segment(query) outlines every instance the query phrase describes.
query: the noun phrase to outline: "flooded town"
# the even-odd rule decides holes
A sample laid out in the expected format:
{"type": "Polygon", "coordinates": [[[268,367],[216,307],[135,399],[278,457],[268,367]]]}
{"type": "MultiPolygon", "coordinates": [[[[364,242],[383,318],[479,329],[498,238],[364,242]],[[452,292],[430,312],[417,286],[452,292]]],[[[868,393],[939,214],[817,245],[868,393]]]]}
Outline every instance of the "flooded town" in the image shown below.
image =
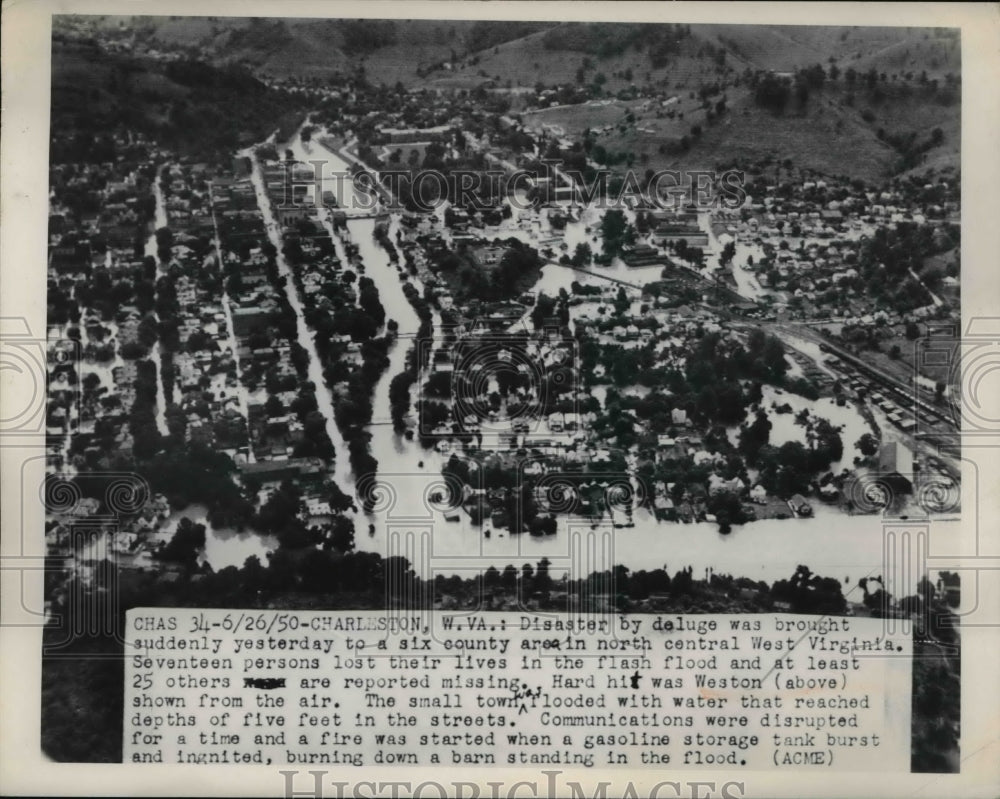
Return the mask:
{"type": "MultiPolygon", "coordinates": [[[[333,89],[294,86],[316,106],[299,123],[211,162],[173,151],[135,129],[111,130],[99,143],[105,156],[52,164],[49,288],[51,494],[80,477],[119,470],[136,472],[143,505],[116,519],[106,547],[124,568],[175,570],[163,553],[184,519],[201,530],[195,560],[215,570],[266,558],[278,548],[349,546],[386,555],[398,523],[427,522],[436,557],[536,560],[566,552],[567,528],[612,529],[615,561],[628,567],[691,564],[772,580],[831,547],[857,568],[878,559],[882,517],[957,519],[960,508],[955,374],[924,355],[948,344],[958,317],[958,176],[954,170],[878,183],[813,174],[783,163],[756,164],[732,198],[715,191],[706,204],[677,182],[668,205],[645,170],[646,187],[600,193],[548,161],[599,169],[600,130],[573,131],[543,121],[558,89],[537,91],[516,115],[491,94],[482,107],[466,105],[463,93],[412,89],[379,109],[383,89],[354,78],[333,89]],[[456,199],[446,190],[417,197],[407,177],[440,164],[505,178],[505,194],[484,183],[456,199]],[[903,251],[907,272],[893,279],[881,258],[903,251]],[[911,266],[910,247],[941,253],[930,266],[911,266]],[[780,563],[758,561],[761,543],[785,554],[780,563]],[[405,163],[401,184],[381,174],[405,163]]],[[[99,498],[82,495],[67,509],[54,505],[48,536],[55,547],[69,546],[64,517],[101,511],[99,498]]],[[[631,91],[642,110],[678,107],[678,96],[631,91]]],[[[119,52],[128,40],[107,32],[89,46],[119,52]]]]}
{"type": "Polygon", "coordinates": [[[687,25],[424,22],[405,28],[389,20],[340,20],[327,29],[278,19],[65,17],[54,20],[48,218],[45,533],[47,618],[54,623],[82,591],[130,606],[182,604],[258,608],[393,607],[412,600],[436,608],[820,613],[907,617],[931,602],[958,604],[957,575],[915,573],[892,585],[882,572],[893,526],[906,521],[950,535],[962,517],[962,384],[956,344],[961,315],[960,52],[953,31],[833,28],[784,59],[761,57],[750,36],[687,25]],[[313,37],[331,36],[342,59],[328,63],[313,37]],[[884,57],[900,41],[907,58],[884,57]]]}

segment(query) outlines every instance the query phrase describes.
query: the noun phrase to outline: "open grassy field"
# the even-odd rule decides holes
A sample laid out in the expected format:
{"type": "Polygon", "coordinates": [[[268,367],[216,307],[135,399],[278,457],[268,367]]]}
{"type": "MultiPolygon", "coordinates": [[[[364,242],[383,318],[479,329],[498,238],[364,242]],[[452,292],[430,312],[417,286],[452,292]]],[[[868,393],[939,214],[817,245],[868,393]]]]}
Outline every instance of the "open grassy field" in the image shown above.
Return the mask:
{"type": "Polygon", "coordinates": [[[837,93],[815,93],[802,111],[790,110],[779,117],[756,105],[746,89],[727,89],[727,112],[710,124],[699,100],[678,93],[678,102],[669,107],[676,115],[670,119],[658,104],[650,108],[644,101],[615,101],[605,105],[590,104],[556,108],[525,115],[525,125],[541,128],[543,124],[560,126],[569,138],[579,139],[586,128],[593,131],[611,125],[612,130],[598,134],[596,141],[611,153],[634,153],[634,169],[710,169],[722,166],[744,168],[765,160],[780,161],[790,160],[793,166],[826,174],[871,179],[887,177],[898,157],[889,144],[879,140],[876,131],[856,110],[844,105],[837,93]],[[690,147],[685,152],[680,149],[681,137],[687,137],[690,147]],[[634,121],[625,119],[631,113],[634,121]]]}
{"type": "Polygon", "coordinates": [[[722,44],[738,59],[758,69],[789,71],[816,63],[836,62],[841,70],[852,68],[862,73],[871,68],[889,73],[927,70],[929,77],[940,77],[950,72],[958,73],[961,69],[959,40],[956,32],[916,28],[742,25],[692,25],[692,32],[708,40],[722,44]]]}

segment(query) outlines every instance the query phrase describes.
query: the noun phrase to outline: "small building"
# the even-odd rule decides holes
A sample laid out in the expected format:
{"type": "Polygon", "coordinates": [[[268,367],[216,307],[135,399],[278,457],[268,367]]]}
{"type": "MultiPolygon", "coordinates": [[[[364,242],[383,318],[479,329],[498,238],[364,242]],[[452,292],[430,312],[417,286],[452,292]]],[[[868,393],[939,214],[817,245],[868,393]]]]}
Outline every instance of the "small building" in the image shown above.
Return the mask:
{"type": "Polygon", "coordinates": [[[912,457],[909,451],[896,442],[884,442],[879,451],[878,469],[879,477],[889,485],[896,496],[912,493],[912,457]]]}
{"type": "Polygon", "coordinates": [[[787,504],[792,512],[797,516],[804,517],[808,517],[812,515],[812,507],[804,497],[799,494],[795,494],[789,499],[787,504]]]}

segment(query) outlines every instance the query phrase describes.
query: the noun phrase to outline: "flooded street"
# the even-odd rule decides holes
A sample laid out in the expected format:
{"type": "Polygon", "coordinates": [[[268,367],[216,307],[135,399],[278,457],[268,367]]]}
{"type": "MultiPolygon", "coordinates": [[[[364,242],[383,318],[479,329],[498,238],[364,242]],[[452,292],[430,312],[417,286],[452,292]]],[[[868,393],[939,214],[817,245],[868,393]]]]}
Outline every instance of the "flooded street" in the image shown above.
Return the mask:
{"type": "Polygon", "coordinates": [[[322,365],[317,353],[313,336],[305,321],[303,305],[293,280],[292,271],[283,255],[280,229],[275,219],[267,193],[260,164],[254,152],[245,153],[250,156],[252,164],[251,180],[256,192],[258,204],[262,214],[269,239],[277,250],[276,258],[279,275],[285,278],[285,291],[290,305],[295,313],[297,326],[297,341],[309,354],[308,379],[314,384],[318,409],[326,421],[326,431],[335,449],[336,479],[342,490],[352,494],[351,486],[344,481],[345,468],[349,469],[347,462],[347,447],[334,420],[334,406],[332,394],[324,379],[322,365]]]}
{"type": "MultiPolygon", "coordinates": [[[[156,276],[157,280],[166,275],[169,264],[162,261],[159,256],[155,231],[168,226],[168,219],[163,195],[159,180],[163,169],[161,165],[153,184],[153,191],[156,205],[153,231],[147,240],[145,247],[145,255],[153,257],[157,263],[156,276]]],[[[162,436],[170,435],[165,416],[168,401],[166,397],[162,379],[162,367],[161,346],[158,340],[150,350],[149,358],[154,363],[156,370],[156,404],[155,415],[157,427],[162,436]]]]}
{"type": "MultiPolygon", "coordinates": [[[[350,240],[356,245],[365,268],[365,275],[375,283],[388,320],[394,320],[398,326],[396,339],[388,350],[389,365],[376,386],[372,396],[371,452],[378,462],[379,483],[396,484],[415,477],[417,482],[440,482],[444,458],[433,450],[425,452],[417,441],[409,441],[394,431],[390,417],[389,386],[393,378],[404,371],[408,352],[415,346],[420,320],[403,292],[403,281],[412,283],[422,296],[424,287],[415,277],[403,274],[391,263],[388,252],[374,239],[375,219],[352,219],[348,217],[347,227],[350,240]]],[[[392,517],[392,510],[377,502],[373,514],[359,515],[356,524],[356,543],[358,549],[388,554],[384,532],[392,517]],[[365,528],[367,524],[375,524],[375,534],[369,538],[365,528]]],[[[327,161],[326,175],[348,170],[348,164],[335,153],[320,145],[303,143],[300,137],[286,147],[302,160],[321,158],[327,161]]],[[[395,243],[399,222],[398,215],[392,215],[388,237],[395,243]]],[[[407,494],[398,498],[401,503],[418,505],[422,500],[407,494]]],[[[411,391],[411,413],[415,413],[414,404],[419,386],[415,384],[411,391]]],[[[435,311],[432,316],[433,330],[439,329],[441,316],[435,311]]],[[[324,209],[323,220],[331,235],[328,210],[324,209]]],[[[338,248],[342,246],[337,236],[333,236],[338,248]]],[[[355,495],[351,485],[348,493],[355,495]]]]}

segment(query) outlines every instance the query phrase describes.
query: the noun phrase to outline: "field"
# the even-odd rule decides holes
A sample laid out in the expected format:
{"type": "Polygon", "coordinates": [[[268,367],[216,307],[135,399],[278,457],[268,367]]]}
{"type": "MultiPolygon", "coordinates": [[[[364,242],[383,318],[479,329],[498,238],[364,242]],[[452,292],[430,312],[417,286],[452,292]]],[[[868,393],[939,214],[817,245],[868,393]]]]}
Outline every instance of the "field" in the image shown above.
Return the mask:
{"type": "Polygon", "coordinates": [[[543,124],[559,126],[569,138],[579,139],[583,131],[613,126],[612,130],[600,133],[595,140],[610,153],[634,153],[634,169],[707,169],[732,166],[744,168],[762,161],[782,162],[789,159],[794,167],[830,174],[869,179],[887,176],[898,156],[889,145],[879,140],[875,131],[853,110],[824,95],[817,95],[802,112],[790,111],[779,118],[756,106],[747,92],[739,89],[726,91],[728,111],[710,124],[699,102],[688,95],[678,95],[678,101],[665,109],[639,100],[556,108],[525,115],[526,126],[540,128],[543,124]],[[675,112],[674,119],[663,116],[667,109],[675,112]],[[684,136],[689,144],[687,151],[680,147],[684,136]],[[631,123],[625,119],[630,112],[635,119],[631,123]]]}
{"type": "Polygon", "coordinates": [[[787,71],[817,62],[835,61],[843,71],[850,67],[860,72],[873,68],[890,73],[926,70],[929,76],[940,77],[950,71],[958,73],[961,68],[958,35],[951,31],[911,28],[731,25],[692,25],[695,34],[724,45],[737,57],[761,69],[787,71]]]}

